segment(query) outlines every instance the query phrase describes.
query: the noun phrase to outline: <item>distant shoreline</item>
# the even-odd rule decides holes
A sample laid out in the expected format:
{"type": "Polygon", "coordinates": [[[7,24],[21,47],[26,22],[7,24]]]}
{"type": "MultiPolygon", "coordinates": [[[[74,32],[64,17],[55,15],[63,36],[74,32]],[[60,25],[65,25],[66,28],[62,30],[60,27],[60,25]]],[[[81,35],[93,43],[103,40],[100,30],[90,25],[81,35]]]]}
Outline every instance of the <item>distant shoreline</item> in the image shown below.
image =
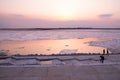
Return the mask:
{"type": "Polygon", "coordinates": [[[19,30],[17,31],[28,30],[28,31],[31,30],[75,30],[79,29],[84,30],[120,30],[120,28],[0,28],[0,30],[19,30]]]}

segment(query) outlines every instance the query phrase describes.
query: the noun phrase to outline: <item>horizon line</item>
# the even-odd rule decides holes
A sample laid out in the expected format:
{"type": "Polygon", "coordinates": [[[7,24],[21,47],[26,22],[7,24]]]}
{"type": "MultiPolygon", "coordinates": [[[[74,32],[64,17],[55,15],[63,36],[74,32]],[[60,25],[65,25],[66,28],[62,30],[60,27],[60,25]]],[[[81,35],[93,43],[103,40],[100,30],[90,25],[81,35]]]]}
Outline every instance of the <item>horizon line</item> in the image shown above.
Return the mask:
{"type": "Polygon", "coordinates": [[[0,30],[65,30],[78,29],[85,29],[98,30],[96,29],[101,30],[120,30],[120,28],[97,28],[87,27],[83,28],[85,27],[78,27],[72,28],[74,27],[69,28],[65,27],[66,28],[62,27],[64,28],[56,28],[50,27],[52,28],[0,28],[0,30]]]}

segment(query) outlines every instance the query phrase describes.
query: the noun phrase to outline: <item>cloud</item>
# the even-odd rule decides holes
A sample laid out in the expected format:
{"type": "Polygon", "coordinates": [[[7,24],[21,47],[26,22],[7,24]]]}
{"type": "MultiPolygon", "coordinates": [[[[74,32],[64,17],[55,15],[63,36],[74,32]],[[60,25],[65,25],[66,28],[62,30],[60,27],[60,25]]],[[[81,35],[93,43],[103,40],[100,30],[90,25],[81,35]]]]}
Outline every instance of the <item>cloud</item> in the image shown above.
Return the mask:
{"type": "Polygon", "coordinates": [[[12,16],[20,17],[24,17],[24,15],[18,14],[12,14],[12,16]]]}
{"type": "Polygon", "coordinates": [[[98,16],[101,18],[109,18],[113,16],[113,14],[102,14],[98,16]]]}

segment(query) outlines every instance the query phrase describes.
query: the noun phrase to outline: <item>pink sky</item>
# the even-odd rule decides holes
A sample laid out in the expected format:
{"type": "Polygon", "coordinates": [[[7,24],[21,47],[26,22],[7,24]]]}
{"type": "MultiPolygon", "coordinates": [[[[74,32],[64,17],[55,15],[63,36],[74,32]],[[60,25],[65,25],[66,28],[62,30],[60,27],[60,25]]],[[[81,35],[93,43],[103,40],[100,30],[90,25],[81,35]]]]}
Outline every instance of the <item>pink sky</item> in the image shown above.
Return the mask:
{"type": "Polygon", "coordinates": [[[28,27],[26,28],[33,27],[120,27],[120,0],[0,0],[0,28],[9,27],[28,27]]]}

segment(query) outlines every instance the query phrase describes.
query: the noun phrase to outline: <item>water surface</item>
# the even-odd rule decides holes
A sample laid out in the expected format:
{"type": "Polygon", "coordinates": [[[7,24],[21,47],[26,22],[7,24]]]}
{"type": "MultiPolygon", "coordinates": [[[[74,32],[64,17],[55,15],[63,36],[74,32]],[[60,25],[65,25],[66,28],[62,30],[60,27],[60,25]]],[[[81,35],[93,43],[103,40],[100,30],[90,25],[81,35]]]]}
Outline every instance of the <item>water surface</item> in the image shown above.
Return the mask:
{"type": "Polygon", "coordinates": [[[36,31],[32,30],[28,31],[20,31],[12,30],[14,31],[4,30],[0,30],[0,50],[1,52],[5,52],[9,54],[59,54],[68,53],[66,54],[73,53],[102,53],[103,48],[104,49],[108,49],[112,52],[113,51],[120,52],[120,48],[119,50],[120,44],[119,46],[120,40],[120,30],[40,30],[36,31]],[[115,46],[112,46],[113,45],[115,46]]]}

